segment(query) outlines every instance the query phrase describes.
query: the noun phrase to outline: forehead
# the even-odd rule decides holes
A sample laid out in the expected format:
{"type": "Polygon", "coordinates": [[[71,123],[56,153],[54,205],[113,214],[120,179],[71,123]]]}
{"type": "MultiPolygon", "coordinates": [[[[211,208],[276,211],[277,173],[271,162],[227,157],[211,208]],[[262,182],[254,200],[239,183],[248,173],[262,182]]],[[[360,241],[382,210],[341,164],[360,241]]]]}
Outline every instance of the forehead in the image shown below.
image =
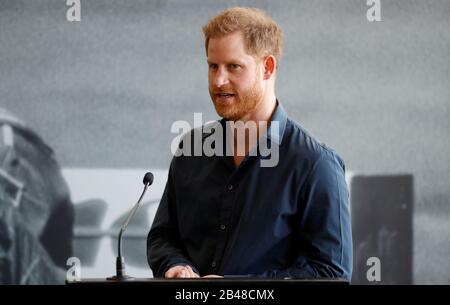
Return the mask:
{"type": "Polygon", "coordinates": [[[254,60],[253,56],[247,53],[245,49],[244,39],[241,32],[235,32],[222,37],[215,37],[210,39],[208,45],[208,60],[213,62],[228,61],[238,61],[236,60],[245,61],[254,60]]]}

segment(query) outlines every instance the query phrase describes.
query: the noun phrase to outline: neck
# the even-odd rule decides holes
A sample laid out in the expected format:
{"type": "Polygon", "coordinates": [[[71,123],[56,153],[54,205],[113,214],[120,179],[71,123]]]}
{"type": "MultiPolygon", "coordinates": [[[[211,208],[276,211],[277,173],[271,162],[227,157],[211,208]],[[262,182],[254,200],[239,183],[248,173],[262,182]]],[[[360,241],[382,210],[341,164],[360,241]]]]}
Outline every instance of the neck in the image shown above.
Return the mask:
{"type": "Polygon", "coordinates": [[[251,149],[256,145],[258,140],[267,129],[270,123],[271,118],[276,106],[276,98],[274,94],[266,99],[261,101],[256,110],[240,119],[244,124],[245,126],[239,125],[231,130],[233,137],[232,137],[234,144],[234,158],[235,166],[238,167],[244,156],[248,154],[251,149]],[[250,121],[255,122],[256,129],[247,129],[247,124],[244,123],[250,122],[250,121]]]}
{"type": "Polygon", "coordinates": [[[239,120],[244,122],[253,121],[257,123],[257,124],[260,122],[264,122],[268,123],[271,119],[273,113],[276,107],[276,99],[275,94],[271,94],[270,96],[263,98],[263,99],[257,106],[253,112],[247,114],[239,119],[239,120]]]}

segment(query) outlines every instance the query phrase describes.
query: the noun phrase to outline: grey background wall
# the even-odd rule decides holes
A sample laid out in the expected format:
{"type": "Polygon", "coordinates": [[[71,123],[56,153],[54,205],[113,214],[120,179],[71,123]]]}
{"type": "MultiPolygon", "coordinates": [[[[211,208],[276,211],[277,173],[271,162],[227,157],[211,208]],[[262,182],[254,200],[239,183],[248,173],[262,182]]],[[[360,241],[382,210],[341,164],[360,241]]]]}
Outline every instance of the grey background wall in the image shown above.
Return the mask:
{"type": "Polygon", "coordinates": [[[207,90],[207,71],[201,26],[222,8],[236,5],[253,6],[263,8],[278,22],[285,32],[285,47],[277,82],[277,95],[291,116],[342,155],[351,171],[370,173],[413,173],[415,189],[414,248],[414,278],[416,283],[450,283],[450,223],[450,143],[448,135],[450,131],[450,0],[416,1],[382,1],[382,22],[371,23],[366,20],[366,0],[331,1],[202,1],[198,0],[172,1],[83,0],[81,7],[81,22],[67,22],[66,16],[67,7],[64,0],[0,0],[0,105],[19,116],[37,131],[53,147],[63,167],[78,168],[167,168],[171,158],[170,144],[175,135],[169,131],[174,120],[187,120],[193,123],[193,112],[202,112],[205,120],[216,118],[207,90]]]}

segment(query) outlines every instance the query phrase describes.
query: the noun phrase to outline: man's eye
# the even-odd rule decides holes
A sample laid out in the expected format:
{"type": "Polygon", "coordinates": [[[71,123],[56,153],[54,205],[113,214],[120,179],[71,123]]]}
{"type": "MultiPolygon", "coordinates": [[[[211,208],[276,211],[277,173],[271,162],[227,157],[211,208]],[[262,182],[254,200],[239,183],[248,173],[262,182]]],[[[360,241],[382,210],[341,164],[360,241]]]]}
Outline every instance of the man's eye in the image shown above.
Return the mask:
{"type": "Polygon", "coordinates": [[[216,70],[217,69],[217,65],[215,64],[209,64],[209,68],[213,70],[216,70]]]}
{"type": "Polygon", "coordinates": [[[238,69],[240,66],[237,64],[231,64],[230,67],[232,69],[238,69]]]}

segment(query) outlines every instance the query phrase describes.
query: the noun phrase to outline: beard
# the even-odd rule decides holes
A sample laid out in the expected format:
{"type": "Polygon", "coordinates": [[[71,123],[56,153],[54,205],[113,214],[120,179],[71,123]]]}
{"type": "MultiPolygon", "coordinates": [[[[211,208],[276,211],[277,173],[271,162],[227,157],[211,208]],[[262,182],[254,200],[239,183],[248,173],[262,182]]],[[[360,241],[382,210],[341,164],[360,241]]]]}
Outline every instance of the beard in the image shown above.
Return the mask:
{"type": "Polygon", "coordinates": [[[247,89],[237,93],[232,86],[225,86],[219,89],[215,89],[209,88],[209,92],[216,111],[218,115],[227,120],[233,121],[237,121],[246,115],[253,112],[261,101],[263,95],[263,91],[259,84],[261,83],[257,78],[254,83],[247,89]],[[221,98],[216,95],[220,93],[230,93],[235,94],[231,97],[225,98],[221,98]]]}

